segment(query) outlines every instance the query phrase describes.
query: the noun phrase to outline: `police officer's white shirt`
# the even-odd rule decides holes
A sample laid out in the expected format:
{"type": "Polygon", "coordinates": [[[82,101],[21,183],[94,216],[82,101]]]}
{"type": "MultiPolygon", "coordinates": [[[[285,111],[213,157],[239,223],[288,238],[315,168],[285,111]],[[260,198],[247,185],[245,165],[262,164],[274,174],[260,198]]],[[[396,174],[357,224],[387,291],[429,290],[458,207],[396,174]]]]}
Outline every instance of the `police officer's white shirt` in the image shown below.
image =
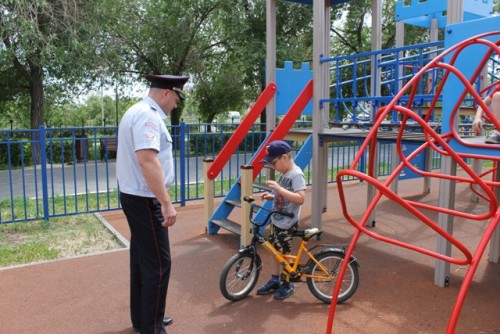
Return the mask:
{"type": "Polygon", "coordinates": [[[174,180],[174,165],[172,153],[172,139],[165,124],[166,115],[157,103],[151,98],[146,95],[143,100],[132,106],[124,115],[119,125],[116,170],[120,191],[132,195],[147,197],[155,197],[145,180],[137,160],[135,152],[139,150],[148,149],[152,149],[158,152],[158,157],[162,168],[165,185],[168,189],[172,184],[174,180]]]}

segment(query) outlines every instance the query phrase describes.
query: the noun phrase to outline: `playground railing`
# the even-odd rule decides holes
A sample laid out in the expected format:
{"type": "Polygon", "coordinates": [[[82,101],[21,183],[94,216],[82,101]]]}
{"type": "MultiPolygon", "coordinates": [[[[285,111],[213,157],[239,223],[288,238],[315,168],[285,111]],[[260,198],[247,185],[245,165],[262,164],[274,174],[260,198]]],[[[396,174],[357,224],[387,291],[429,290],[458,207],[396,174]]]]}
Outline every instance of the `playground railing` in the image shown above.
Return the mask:
{"type": "MultiPolygon", "coordinates": [[[[331,119],[335,122],[340,123],[347,119],[353,123],[367,119],[374,121],[373,113],[382,106],[388,104],[404,85],[410,81],[420,70],[443,51],[444,41],[434,42],[343,56],[322,59],[321,63],[328,63],[330,67],[330,85],[331,97],[320,100],[323,102],[330,102],[333,112],[331,119]],[[370,89],[372,79],[375,86],[380,85],[380,95],[372,95],[370,89]],[[371,73],[372,61],[376,61],[375,73],[371,73]]],[[[413,108],[421,117],[426,111],[436,94],[436,90],[443,77],[443,70],[439,68],[433,68],[421,75],[417,84],[417,90],[413,97],[413,108]]],[[[490,83],[499,80],[497,70],[500,64],[498,57],[491,57],[488,74],[490,83]]],[[[463,102],[463,108],[473,108],[473,96],[467,96],[463,102]]],[[[401,101],[406,102],[411,92],[407,92],[401,96],[401,101]]],[[[482,90],[482,83],[478,79],[475,85],[478,92],[482,90]]],[[[391,122],[400,123],[395,112],[391,116],[391,122]]],[[[431,120],[437,119],[439,115],[432,115],[431,120]]],[[[437,101],[441,101],[440,95],[437,101]]],[[[439,107],[434,110],[439,111],[439,107]]]]}

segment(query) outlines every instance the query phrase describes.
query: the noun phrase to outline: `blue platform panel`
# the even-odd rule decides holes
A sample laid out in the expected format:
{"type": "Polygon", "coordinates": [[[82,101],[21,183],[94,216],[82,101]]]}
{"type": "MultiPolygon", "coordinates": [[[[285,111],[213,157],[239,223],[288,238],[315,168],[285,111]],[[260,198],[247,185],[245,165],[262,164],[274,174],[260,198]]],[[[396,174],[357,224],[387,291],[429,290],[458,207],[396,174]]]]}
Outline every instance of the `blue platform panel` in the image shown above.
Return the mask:
{"type": "MultiPolygon", "coordinates": [[[[305,62],[301,63],[301,69],[294,69],[292,61],[285,61],[283,69],[277,68],[276,71],[276,83],[277,87],[276,98],[276,115],[284,115],[290,108],[302,91],[306,85],[313,77],[313,72],[310,68],[309,63],[305,62]]],[[[302,112],[302,115],[312,115],[313,105],[312,98],[302,112]]]]}
{"type": "MultiPolygon", "coordinates": [[[[411,165],[415,167],[416,169],[421,170],[425,170],[425,160],[426,150],[420,152],[416,157],[411,160],[411,165]]],[[[416,178],[420,178],[422,175],[416,173],[408,167],[404,167],[398,176],[399,180],[404,180],[416,178]]],[[[422,145],[419,143],[402,143],[402,150],[405,157],[407,157],[422,145]]]]}
{"type": "MultiPolygon", "coordinates": [[[[396,21],[404,21],[405,23],[426,28],[430,28],[431,19],[437,19],[439,28],[445,28],[447,21],[446,15],[448,0],[410,0],[398,0],[395,5],[396,21]]],[[[463,21],[468,21],[492,16],[493,10],[493,0],[463,0],[463,21]]]]}
{"type": "MultiPolygon", "coordinates": [[[[445,38],[445,50],[471,37],[484,33],[493,32],[497,29],[494,35],[484,38],[491,41],[497,41],[500,37],[500,17],[496,16],[447,26],[445,38]]],[[[442,115],[443,119],[442,126],[443,133],[449,132],[451,129],[448,121],[455,105],[466,87],[455,75],[450,75],[443,90],[443,106],[442,115]]],[[[484,45],[472,45],[463,50],[458,57],[454,66],[470,81],[474,72],[489,48],[484,45]]],[[[494,156],[500,156],[500,151],[497,145],[493,145],[492,149],[464,145],[452,139],[451,146],[456,152],[494,156]]],[[[450,62],[451,56],[449,55],[445,60],[446,64],[450,62]]]]}

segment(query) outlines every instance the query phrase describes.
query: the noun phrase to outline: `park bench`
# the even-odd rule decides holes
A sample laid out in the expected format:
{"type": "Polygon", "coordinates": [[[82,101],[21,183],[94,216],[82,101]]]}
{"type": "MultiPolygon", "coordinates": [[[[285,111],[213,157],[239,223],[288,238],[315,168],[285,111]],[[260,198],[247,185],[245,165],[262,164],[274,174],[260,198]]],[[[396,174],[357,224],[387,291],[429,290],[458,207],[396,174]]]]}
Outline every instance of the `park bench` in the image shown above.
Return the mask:
{"type": "Polygon", "coordinates": [[[116,157],[117,145],[117,138],[115,137],[104,137],[100,139],[100,156],[101,160],[104,160],[105,158],[116,157]],[[114,153],[111,156],[110,153],[114,153]]]}

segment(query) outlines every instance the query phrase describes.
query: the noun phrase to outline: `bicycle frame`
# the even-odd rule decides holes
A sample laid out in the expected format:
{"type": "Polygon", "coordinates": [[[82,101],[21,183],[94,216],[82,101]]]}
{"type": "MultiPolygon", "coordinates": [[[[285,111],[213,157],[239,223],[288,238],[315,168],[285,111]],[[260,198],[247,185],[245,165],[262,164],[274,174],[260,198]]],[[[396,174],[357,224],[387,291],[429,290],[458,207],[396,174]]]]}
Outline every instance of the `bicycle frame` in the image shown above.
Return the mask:
{"type": "MultiPolygon", "coordinates": [[[[263,243],[259,242],[261,246],[271,254],[274,258],[280,264],[285,275],[295,278],[298,276],[306,278],[313,278],[319,280],[331,279],[331,275],[327,268],[320,263],[306,246],[308,241],[302,239],[296,254],[283,254],[278,250],[266,239],[260,235],[261,238],[265,240],[263,243]],[[312,274],[307,273],[307,270],[303,272],[298,270],[300,266],[305,266],[301,260],[301,259],[304,254],[314,262],[320,268],[324,275],[312,274]]],[[[334,250],[344,252],[344,250],[338,249],[331,249],[334,250]]],[[[328,247],[325,245],[317,245],[323,247],[328,247]]],[[[318,247],[315,246],[313,249],[318,247]]]]}
{"type": "MultiPolygon", "coordinates": [[[[306,247],[309,238],[315,235],[320,235],[322,232],[317,229],[313,232],[311,236],[307,237],[303,235],[297,252],[295,255],[282,253],[273,246],[259,231],[261,226],[265,225],[273,214],[277,213],[287,215],[287,213],[274,210],[267,210],[269,211],[263,223],[258,223],[253,220],[252,216],[255,207],[262,208],[262,207],[253,203],[253,199],[246,197],[244,201],[248,201],[251,205],[250,215],[249,219],[253,226],[252,229],[253,236],[251,244],[247,248],[241,251],[250,251],[254,254],[257,254],[257,249],[254,244],[258,243],[268,252],[273,256],[275,260],[280,264],[285,275],[294,278],[298,276],[306,278],[312,278],[320,280],[331,279],[331,275],[327,268],[320,263],[311,252],[311,250],[320,247],[329,247],[326,245],[317,245],[310,249],[306,247]],[[313,274],[297,271],[302,264],[300,260],[304,254],[314,262],[315,262],[324,274],[324,275],[313,274]]],[[[337,251],[346,252],[342,249],[331,249],[337,251]]],[[[299,237],[302,236],[298,234],[293,237],[299,237]]]]}
{"type": "MultiPolygon", "coordinates": [[[[257,249],[259,244],[274,257],[275,261],[281,265],[281,272],[287,282],[304,282],[303,277],[310,291],[316,298],[325,303],[330,303],[332,299],[332,292],[337,282],[337,276],[340,268],[345,261],[345,244],[341,249],[335,248],[341,245],[321,244],[308,248],[307,244],[310,239],[315,236],[319,237],[322,232],[317,228],[311,228],[304,230],[298,230],[293,233],[293,237],[300,237],[301,241],[295,254],[283,254],[272,245],[260,232],[262,228],[269,220],[272,214],[279,214],[294,217],[289,213],[265,209],[268,213],[262,223],[252,220],[255,207],[263,208],[253,203],[254,199],[249,196],[243,199],[251,204],[249,219],[252,225],[252,238],[250,244],[231,257],[223,268],[219,282],[219,286],[223,296],[230,301],[237,301],[243,299],[250,293],[257,283],[262,266],[262,261],[257,249]],[[314,254],[313,250],[319,247],[323,248],[314,254]],[[304,257],[306,262],[300,260],[304,257]]],[[[340,281],[342,292],[336,302],[341,303],[349,299],[355,292],[359,283],[359,274],[357,261],[352,255],[349,259],[348,266],[350,275],[347,279],[340,281]]]]}

